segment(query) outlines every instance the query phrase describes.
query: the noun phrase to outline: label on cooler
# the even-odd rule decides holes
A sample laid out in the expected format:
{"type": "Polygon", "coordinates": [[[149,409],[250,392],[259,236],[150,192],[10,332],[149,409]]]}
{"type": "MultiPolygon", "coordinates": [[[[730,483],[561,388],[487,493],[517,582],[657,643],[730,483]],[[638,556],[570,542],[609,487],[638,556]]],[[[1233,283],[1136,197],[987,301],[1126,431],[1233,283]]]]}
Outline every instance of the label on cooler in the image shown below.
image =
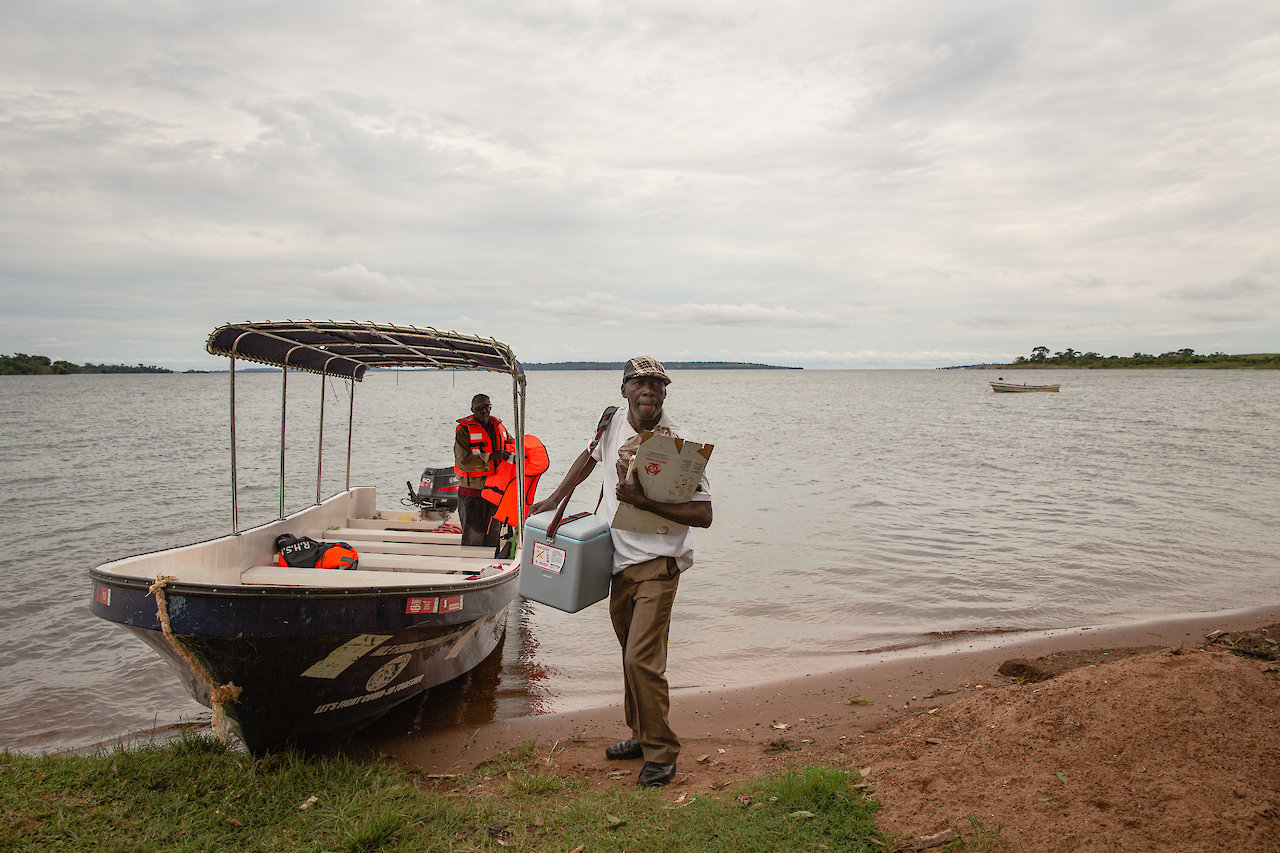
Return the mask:
{"type": "Polygon", "coordinates": [[[532,550],[532,563],[535,567],[556,573],[561,573],[565,564],[567,551],[544,543],[534,542],[532,550]]]}

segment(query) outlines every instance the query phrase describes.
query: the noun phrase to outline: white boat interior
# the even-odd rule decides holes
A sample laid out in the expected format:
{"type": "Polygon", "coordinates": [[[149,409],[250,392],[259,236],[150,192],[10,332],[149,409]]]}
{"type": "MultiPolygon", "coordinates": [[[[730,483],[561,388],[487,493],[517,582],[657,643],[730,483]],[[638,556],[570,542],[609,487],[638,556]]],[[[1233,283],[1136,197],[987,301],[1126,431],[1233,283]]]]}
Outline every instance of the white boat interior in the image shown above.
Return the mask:
{"type": "Polygon", "coordinates": [[[423,519],[412,509],[377,509],[375,488],[355,487],[293,514],[247,530],[213,540],[103,564],[99,570],[120,576],[154,578],[163,574],[179,582],[215,586],[279,586],[353,589],[363,588],[459,586],[484,582],[516,568],[515,561],[495,559],[492,548],[461,546],[461,534],[434,531],[446,518],[423,519]],[[283,532],[324,542],[344,541],[357,551],[359,561],[355,570],[282,567],[276,564],[276,538],[283,532]]]}

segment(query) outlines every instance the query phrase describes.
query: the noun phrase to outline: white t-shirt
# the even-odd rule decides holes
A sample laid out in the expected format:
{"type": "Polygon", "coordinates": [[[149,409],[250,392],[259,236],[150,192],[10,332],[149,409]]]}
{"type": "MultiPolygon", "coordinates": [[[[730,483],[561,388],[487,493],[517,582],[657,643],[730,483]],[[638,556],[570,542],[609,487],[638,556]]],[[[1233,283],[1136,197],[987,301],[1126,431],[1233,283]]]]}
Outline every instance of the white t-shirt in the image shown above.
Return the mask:
{"type": "MultiPolygon", "coordinates": [[[[663,534],[644,534],[611,528],[611,536],[614,548],[614,575],[626,567],[661,556],[676,557],[678,569],[683,571],[693,564],[692,529],[672,523],[678,532],[663,534]]],[[[618,481],[617,463],[619,448],[637,433],[628,420],[626,406],[618,409],[591,455],[604,469],[602,516],[607,522],[613,518],[619,503],[616,493],[618,481]]],[[[669,419],[665,411],[658,424],[667,428],[684,440],[694,440],[687,432],[669,419]]],[[[709,483],[704,471],[692,500],[711,501],[709,483]]]]}

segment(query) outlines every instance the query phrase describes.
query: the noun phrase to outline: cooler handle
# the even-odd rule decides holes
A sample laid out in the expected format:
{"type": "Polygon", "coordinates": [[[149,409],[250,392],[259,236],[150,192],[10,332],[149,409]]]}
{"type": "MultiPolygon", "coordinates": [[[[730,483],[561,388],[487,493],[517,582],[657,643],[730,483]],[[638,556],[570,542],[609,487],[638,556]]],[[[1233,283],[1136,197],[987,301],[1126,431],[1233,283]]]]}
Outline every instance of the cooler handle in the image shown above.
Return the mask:
{"type": "Polygon", "coordinates": [[[564,514],[568,503],[572,496],[573,490],[572,488],[561,501],[551,522],[546,529],[546,535],[549,542],[554,542],[558,528],[562,523],[564,514]]]}
{"type": "Polygon", "coordinates": [[[572,496],[573,490],[570,491],[561,502],[558,507],[555,515],[546,530],[546,535],[548,542],[554,542],[558,530],[560,526],[586,517],[593,514],[589,512],[580,512],[564,518],[564,514],[568,503],[572,496]]]}

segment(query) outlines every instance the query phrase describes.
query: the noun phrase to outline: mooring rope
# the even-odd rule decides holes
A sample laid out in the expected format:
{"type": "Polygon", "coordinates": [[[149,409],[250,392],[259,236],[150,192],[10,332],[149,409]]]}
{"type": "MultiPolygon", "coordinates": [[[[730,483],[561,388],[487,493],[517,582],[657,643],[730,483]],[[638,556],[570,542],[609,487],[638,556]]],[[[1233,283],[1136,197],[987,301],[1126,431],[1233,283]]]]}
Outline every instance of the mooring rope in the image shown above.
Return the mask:
{"type": "Polygon", "coordinates": [[[155,581],[149,588],[149,593],[154,595],[157,601],[157,614],[161,624],[163,634],[172,647],[183,659],[195,674],[205,682],[209,689],[211,704],[213,730],[221,742],[226,743],[228,733],[227,718],[223,707],[225,703],[238,701],[242,688],[229,682],[219,686],[205,667],[178,639],[172,630],[164,588],[169,581],[177,581],[176,577],[158,574],[155,581]]]}

